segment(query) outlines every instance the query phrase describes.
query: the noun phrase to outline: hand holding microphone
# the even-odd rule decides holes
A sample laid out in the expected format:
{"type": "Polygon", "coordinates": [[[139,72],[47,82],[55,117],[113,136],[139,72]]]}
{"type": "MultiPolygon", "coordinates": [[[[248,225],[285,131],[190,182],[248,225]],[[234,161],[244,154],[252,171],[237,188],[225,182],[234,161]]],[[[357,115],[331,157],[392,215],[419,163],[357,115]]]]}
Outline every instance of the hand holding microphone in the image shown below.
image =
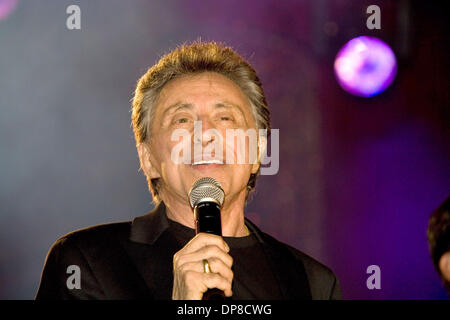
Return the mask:
{"type": "Polygon", "coordinates": [[[219,300],[232,295],[232,285],[233,273],[231,269],[233,262],[232,257],[228,254],[229,248],[221,236],[221,227],[220,208],[224,199],[224,193],[219,182],[212,178],[205,177],[198,180],[194,183],[189,194],[191,206],[194,210],[194,215],[196,223],[196,236],[174,255],[173,264],[174,279],[172,299],[204,299],[219,300]]]}

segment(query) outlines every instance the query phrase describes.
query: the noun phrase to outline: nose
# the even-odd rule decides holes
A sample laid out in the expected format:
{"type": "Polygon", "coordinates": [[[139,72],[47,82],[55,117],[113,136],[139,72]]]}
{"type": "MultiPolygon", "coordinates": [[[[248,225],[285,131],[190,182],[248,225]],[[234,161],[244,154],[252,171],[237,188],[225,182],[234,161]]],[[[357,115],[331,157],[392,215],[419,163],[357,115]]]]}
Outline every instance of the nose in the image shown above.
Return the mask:
{"type": "Polygon", "coordinates": [[[202,142],[203,147],[215,140],[215,135],[210,133],[216,132],[215,133],[217,134],[216,128],[213,122],[206,118],[205,116],[194,122],[194,137],[193,141],[197,144],[201,142],[202,142]]]}

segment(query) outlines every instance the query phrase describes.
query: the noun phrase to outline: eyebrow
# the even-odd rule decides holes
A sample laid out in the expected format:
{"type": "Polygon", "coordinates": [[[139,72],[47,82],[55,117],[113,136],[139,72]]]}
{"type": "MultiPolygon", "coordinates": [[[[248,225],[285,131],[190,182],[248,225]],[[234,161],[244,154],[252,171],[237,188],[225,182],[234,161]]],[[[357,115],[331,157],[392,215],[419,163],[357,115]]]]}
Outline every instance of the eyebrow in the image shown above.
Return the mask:
{"type": "MultiPolygon", "coordinates": [[[[189,109],[189,110],[193,108],[193,104],[189,103],[180,102],[176,102],[168,107],[163,113],[162,117],[163,119],[169,114],[174,113],[179,110],[185,109],[189,109]]],[[[240,112],[244,119],[245,119],[245,115],[241,107],[238,105],[228,101],[221,101],[214,104],[214,107],[219,108],[233,109],[237,109],[240,112]]]]}
{"type": "Polygon", "coordinates": [[[243,113],[241,108],[240,106],[233,103],[226,101],[222,101],[224,102],[219,102],[214,105],[215,107],[220,108],[233,108],[237,109],[242,113],[243,113]]]}
{"type": "Polygon", "coordinates": [[[241,106],[238,105],[228,101],[223,101],[215,104],[216,107],[219,108],[235,109],[238,110],[244,120],[246,124],[248,124],[244,111],[243,111],[241,106]]]}
{"type": "Polygon", "coordinates": [[[176,102],[170,106],[163,112],[162,119],[164,119],[165,118],[167,114],[176,112],[177,111],[181,109],[192,109],[193,105],[189,103],[176,102]]]}

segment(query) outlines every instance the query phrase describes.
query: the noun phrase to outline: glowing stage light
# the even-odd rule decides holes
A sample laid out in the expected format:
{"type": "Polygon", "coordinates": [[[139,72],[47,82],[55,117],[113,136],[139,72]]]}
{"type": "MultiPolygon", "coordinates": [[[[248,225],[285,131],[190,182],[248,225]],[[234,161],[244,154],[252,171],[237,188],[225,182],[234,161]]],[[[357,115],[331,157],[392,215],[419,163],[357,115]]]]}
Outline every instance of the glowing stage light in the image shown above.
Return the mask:
{"type": "Polygon", "coordinates": [[[392,82],[395,77],[397,70],[397,64],[395,56],[390,47],[385,43],[377,38],[365,36],[360,36],[349,41],[342,47],[335,58],[334,67],[335,74],[341,87],[345,90],[354,95],[365,97],[371,97],[385,90],[392,82]]]}
{"type": "Polygon", "coordinates": [[[18,0],[0,0],[0,20],[2,20],[8,17],[14,9],[16,7],[18,0]]]}

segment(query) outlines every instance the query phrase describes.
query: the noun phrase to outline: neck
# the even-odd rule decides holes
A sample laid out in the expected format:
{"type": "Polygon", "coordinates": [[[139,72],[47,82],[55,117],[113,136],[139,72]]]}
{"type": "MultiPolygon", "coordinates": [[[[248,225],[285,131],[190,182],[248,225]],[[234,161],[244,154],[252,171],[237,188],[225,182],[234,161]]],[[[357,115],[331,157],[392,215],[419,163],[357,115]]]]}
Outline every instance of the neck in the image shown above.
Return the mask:
{"type": "MultiPolygon", "coordinates": [[[[244,216],[245,194],[245,189],[241,193],[234,197],[228,196],[222,207],[221,212],[222,235],[228,237],[242,237],[248,235],[249,231],[245,225],[244,216]]],[[[168,218],[186,226],[195,230],[195,223],[193,211],[188,201],[178,201],[169,195],[162,193],[161,197],[166,207],[166,211],[168,218]]]]}

